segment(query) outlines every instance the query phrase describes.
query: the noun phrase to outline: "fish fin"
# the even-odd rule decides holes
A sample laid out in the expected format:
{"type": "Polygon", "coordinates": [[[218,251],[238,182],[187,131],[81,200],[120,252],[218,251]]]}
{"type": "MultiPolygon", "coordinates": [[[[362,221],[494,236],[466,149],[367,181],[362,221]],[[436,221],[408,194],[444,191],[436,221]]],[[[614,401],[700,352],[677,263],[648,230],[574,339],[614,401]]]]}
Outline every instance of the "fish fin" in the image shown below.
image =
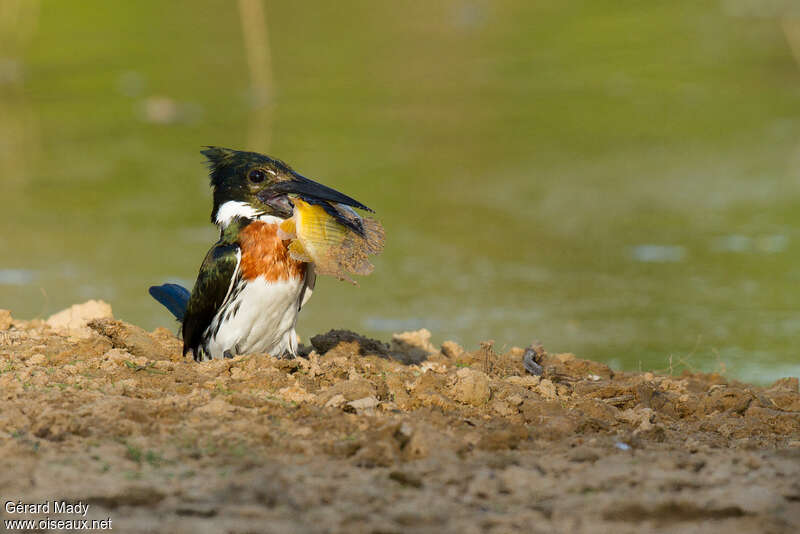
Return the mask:
{"type": "Polygon", "coordinates": [[[293,240],[289,245],[288,249],[291,257],[295,260],[305,262],[313,262],[313,260],[299,240],[293,240]]]}
{"type": "Polygon", "coordinates": [[[282,240],[288,240],[296,238],[297,236],[296,224],[294,218],[289,218],[280,223],[278,230],[278,238],[282,240]]]}

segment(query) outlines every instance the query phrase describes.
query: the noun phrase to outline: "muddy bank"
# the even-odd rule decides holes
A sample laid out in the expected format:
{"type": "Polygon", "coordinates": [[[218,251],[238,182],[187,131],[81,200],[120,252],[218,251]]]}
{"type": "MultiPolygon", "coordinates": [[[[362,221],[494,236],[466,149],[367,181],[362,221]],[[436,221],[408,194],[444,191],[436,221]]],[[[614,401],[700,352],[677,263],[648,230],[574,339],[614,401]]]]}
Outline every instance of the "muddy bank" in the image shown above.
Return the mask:
{"type": "Polygon", "coordinates": [[[0,484],[3,499],[27,502],[60,499],[90,503],[89,517],[114,519],[114,530],[125,532],[518,532],[746,532],[797,532],[800,527],[800,396],[796,377],[762,388],[703,373],[674,376],[614,371],[603,364],[540,349],[536,358],[543,375],[535,377],[524,370],[522,347],[498,354],[490,344],[468,350],[453,343],[433,347],[425,331],[396,335],[386,343],[339,330],[308,339],[308,356],[288,361],[253,355],[201,364],[183,359],[175,334],[163,328],[150,332],[114,319],[101,303],[89,303],[46,321],[19,321],[0,311],[0,484]]]}

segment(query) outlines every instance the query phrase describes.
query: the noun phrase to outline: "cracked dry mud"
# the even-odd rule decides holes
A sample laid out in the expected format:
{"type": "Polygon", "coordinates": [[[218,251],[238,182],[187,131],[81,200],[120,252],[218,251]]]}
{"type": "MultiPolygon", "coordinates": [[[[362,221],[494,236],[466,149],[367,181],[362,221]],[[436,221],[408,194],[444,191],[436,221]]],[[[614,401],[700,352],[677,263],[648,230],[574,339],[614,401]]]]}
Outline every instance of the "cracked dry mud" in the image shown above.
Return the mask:
{"type": "Polygon", "coordinates": [[[37,502],[62,499],[90,503],[89,517],[111,517],[118,532],[381,532],[725,532],[800,532],[800,397],[797,378],[786,378],[766,388],[743,384],[718,375],[688,374],[677,376],[613,371],[605,365],[566,354],[541,354],[542,377],[524,371],[521,348],[498,353],[488,344],[470,352],[451,342],[434,348],[426,331],[396,335],[389,345],[340,330],[312,338],[309,356],[287,361],[256,354],[200,364],[183,358],[175,334],[162,328],[151,333],[112,318],[110,310],[89,302],[47,322],[15,320],[0,310],[0,487],[3,499],[37,502]]]}

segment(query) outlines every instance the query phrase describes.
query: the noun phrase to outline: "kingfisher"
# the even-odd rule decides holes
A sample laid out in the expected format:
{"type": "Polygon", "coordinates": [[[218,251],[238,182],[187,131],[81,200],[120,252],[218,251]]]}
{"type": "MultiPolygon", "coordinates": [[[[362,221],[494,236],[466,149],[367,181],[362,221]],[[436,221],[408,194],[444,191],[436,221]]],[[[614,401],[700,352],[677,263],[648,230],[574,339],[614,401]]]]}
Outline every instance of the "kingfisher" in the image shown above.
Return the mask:
{"type": "Polygon", "coordinates": [[[295,328],[299,312],[311,296],[316,281],[315,264],[308,258],[297,259],[290,251],[289,242],[281,231],[281,225],[293,216],[294,204],[317,206],[338,224],[357,234],[364,232],[354,208],[372,212],[366,205],[340,192],[302,176],[281,160],[257,153],[207,146],[201,153],[208,159],[213,199],[211,221],[219,227],[220,237],[205,256],[192,291],[176,284],[151,286],[148,292],[180,321],[184,356],[191,352],[195,361],[234,357],[241,354],[268,353],[279,358],[293,358],[297,355],[298,343],[295,328]]]}

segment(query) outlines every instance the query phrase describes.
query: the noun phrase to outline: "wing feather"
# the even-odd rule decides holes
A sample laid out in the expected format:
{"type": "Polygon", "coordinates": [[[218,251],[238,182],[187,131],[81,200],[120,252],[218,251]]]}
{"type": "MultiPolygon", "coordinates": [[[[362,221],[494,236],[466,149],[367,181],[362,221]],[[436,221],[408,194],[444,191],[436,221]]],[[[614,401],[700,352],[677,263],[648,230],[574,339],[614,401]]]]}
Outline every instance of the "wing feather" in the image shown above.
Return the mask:
{"type": "Polygon", "coordinates": [[[298,301],[298,311],[302,309],[302,308],[310,298],[315,287],[316,279],[316,273],[314,263],[308,263],[306,266],[306,273],[304,281],[304,285],[301,291],[298,301]]]}
{"type": "Polygon", "coordinates": [[[230,294],[236,281],[241,255],[240,247],[234,243],[218,242],[207,254],[203,262],[187,305],[182,328],[184,345],[183,350],[184,355],[191,350],[196,356],[204,333],[221,307],[230,294]]]}

